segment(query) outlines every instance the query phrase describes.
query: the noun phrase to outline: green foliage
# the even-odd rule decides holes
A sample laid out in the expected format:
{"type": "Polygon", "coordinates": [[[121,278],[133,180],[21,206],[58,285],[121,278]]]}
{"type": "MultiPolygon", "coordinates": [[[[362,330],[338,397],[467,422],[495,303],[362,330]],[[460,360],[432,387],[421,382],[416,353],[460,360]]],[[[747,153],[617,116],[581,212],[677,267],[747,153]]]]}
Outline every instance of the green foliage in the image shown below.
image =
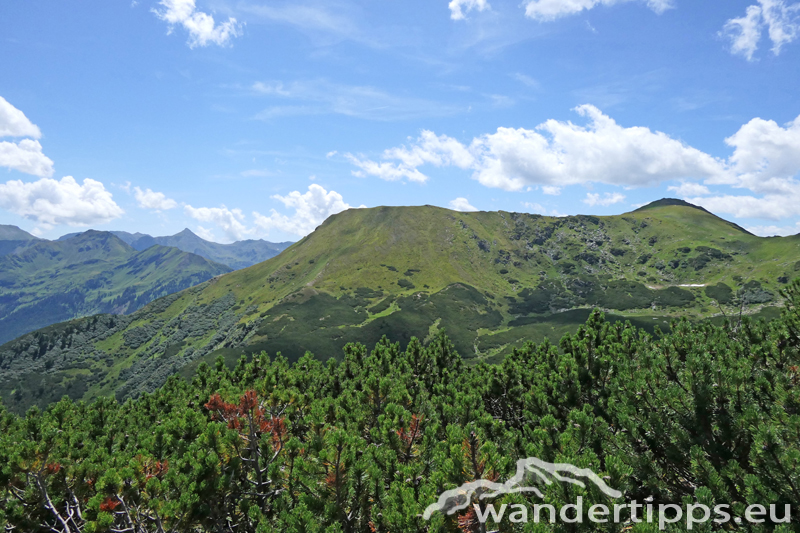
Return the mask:
{"type": "Polygon", "coordinates": [[[705,287],[705,295],[721,304],[729,304],[733,302],[733,290],[727,285],[723,283],[717,283],[719,284],[705,287]]]}
{"type": "Polygon", "coordinates": [[[414,289],[415,285],[409,280],[404,278],[397,281],[397,285],[403,288],[404,289],[414,289]]]}
{"type": "MultiPolygon", "coordinates": [[[[484,532],[469,511],[450,516],[436,512],[429,523],[420,514],[443,491],[477,479],[505,480],[515,473],[516,459],[531,457],[590,468],[623,494],[624,501],[651,499],[653,504],[728,503],[740,517],[749,504],[792,504],[791,525],[702,525],[701,531],[798,532],[800,492],[800,280],[785,289],[787,304],[782,316],[770,322],[705,323],[673,322],[670,333],[652,336],[629,323],[608,321],[596,310],[587,316],[586,323],[557,343],[526,344],[498,365],[465,365],[449,338],[440,330],[426,346],[412,338],[404,349],[382,338],[370,353],[360,344],[348,343],[340,360],[323,363],[308,353],[294,362],[261,354],[230,369],[220,360],[212,367],[202,364],[190,383],[171,377],[163,387],[122,404],[104,398],[90,404],[65,400],[17,417],[0,406],[0,524],[5,530],[75,532],[105,531],[350,532],[484,532]]],[[[585,506],[615,503],[593,487],[554,483],[540,486],[546,502],[558,508],[582,496],[585,506]]],[[[525,530],[504,522],[498,531],[583,532],[652,531],[647,525],[593,524],[585,520],[583,524],[529,524],[525,530]]],[[[484,305],[483,295],[463,286],[450,288],[456,301],[484,305]]],[[[533,493],[498,496],[493,503],[542,503],[533,493]]]]}

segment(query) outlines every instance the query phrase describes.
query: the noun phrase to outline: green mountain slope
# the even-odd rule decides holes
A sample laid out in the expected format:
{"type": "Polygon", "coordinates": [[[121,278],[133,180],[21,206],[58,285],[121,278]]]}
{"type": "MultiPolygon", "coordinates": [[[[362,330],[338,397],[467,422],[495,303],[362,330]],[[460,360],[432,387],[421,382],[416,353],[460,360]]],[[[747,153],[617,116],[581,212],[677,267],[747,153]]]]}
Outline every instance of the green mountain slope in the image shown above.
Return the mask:
{"type": "Polygon", "coordinates": [[[338,357],[346,341],[375,342],[384,334],[403,342],[414,336],[424,339],[438,328],[445,327],[459,352],[468,359],[496,361],[527,340],[557,339],[584,321],[594,306],[608,310],[611,320],[629,319],[650,330],[677,315],[701,320],[721,311],[738,312],[741,303],[749,314],[778,303],[780,287],[800,270],[800,238],[759,238],[700,208],[671,200],[621,215],[607,217],[579,216],[558,218],[505,212],[460,213],[430,206],[353,209],[331,217],[313,233],[272,259],[156,301],[128,317],[95,317],[48,328],[0,347],[0,394],[14,405],[44,404],[65,392],[78,399],[111,394],[121,399],[153,389],[175,372],[189,373],[200,361],[258,351],[281,352],[292,361],[308,350],[321,358],[338,357]]]}
{"type": "Polygon", "coordinates": [[[64,241],[35,240],[13,253],[0,257],[0,342],[5,342],[27,332],[72,318],[100,313],[129,313],[158,298],[200,283],[231,270],[196,255],[186,253],[174,248],[156,246],[139,253],[111,233],[91,231],[64,241]]]}

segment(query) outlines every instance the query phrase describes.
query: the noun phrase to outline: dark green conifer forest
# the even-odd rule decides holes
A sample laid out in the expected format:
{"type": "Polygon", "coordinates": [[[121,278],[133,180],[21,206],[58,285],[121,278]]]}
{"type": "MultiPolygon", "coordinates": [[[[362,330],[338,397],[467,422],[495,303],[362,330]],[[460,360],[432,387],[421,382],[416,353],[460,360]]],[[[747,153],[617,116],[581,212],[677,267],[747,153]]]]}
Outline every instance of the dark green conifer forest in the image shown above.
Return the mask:
{"type": "MultiPolygon", "coordinates": [[[[437,512],[426,522],[421,514],[443,491],[477,479],[504,481],[514,474],[516,460],[529,457],[590,468],[631,502],[731,504],[733,514],[741,517],[749,504],[791,504],[791,524],[695,524],[693,531],[800,531],[800,281],[788,285],[782,318],[768,322],[731,317],[722,325],[676,321],[668,334],[651,335],[628,324],[607,322],[595,311],[577,333],[565,336],[558,345],[529,343],[496,365],[463,363],[443,331],[426,346],[414,339],[404,348],[384,338],[371,352],[360,344],[349,344],[341,361],[322,362],[309,354],[290,366],[285,359],[262,354],[230,370],[220,361],[213,367],[202,365],[190,383],[174,376],[161,389],[121,404],[106,398],[90,404],[65,400],[20,417],[0,408],[0,522],[7,532],[360,532],[645,532],[658,531],[657,523],[480,523],[472,509],[449,515],[437,512]]],[[[585,509],[594,503],[613,503],[592,485],[542,484],[546,502],[557,507],[583,497],[585,509]]],[[[507,494],[493,503],[540,503],[532,494],[507,494]]],[[[685,521],[667,527],[668,531],[687,531],[685,521]]]]}

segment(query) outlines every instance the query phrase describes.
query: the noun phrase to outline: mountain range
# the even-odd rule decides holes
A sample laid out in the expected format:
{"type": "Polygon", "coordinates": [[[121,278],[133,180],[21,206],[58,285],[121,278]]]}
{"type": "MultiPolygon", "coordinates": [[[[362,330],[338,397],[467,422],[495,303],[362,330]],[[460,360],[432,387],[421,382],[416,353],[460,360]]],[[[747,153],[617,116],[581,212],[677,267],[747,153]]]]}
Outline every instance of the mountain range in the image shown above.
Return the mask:
{"type": "Polygon", "coordinates": [[[0,225],[0,344],[30,331],[69,319],[101,313],[127,314],[134,311],[158,297],[179,291],[223,273],[256,264],[276,255],[292,243],[272,243],[261,240],[249,240],[223,244],[206,241],[187,229],[173,236],[155,237],[141,233],[89,231],[65,235],[56,241],[40,239],[15,226],[0,225]]]}
{"type": "Polygon", "coordinates": [[[153,390],[176,372],[189,376],[200,362],[223,356],[228,362],[253,352],[281,353],[292,362],[308,350],[321,359],[340,356],[347,342],[376,343],[383,335],[405,344],[412,336],[427,340],[444,327],[459,352],[470,361],[496,362],[527,341],[556,340],[583,323],[593,307],[603,308],[609,320],[629,320],[651,331],[667,327],[674,317],[702,320],[741,312],[770,318],[781,300],[780,289],[800,272],[800,236],[762,238],[687,202],[667,198],[622,215],[553,217],[509,212],[457,212],[431,206],[352,209],[330,217],[311,234],[270,260],[227,274],[157,300],[129,316],[100,315],[51,326],[0,346],[0,395],[11,409],[47,404],[64,394],[84,400],[110,394],[120,400],[153,390]]]}
{"type": "MultiPolygon", "coordinates": [[[[186,252],[193,253],[217,263],[225,264],[234,270],[248,267],[266,260],[275,256],[292,244],[292,242],[274,243],[262,240],[245,240],[227,244],[214,243],[201,238],[188,229],[171,236],[153,237],[147,234],[118,231],[110,232],[137,250],[142,251],[154,245],[174,247],[186,252]]],[[[77,233],[63,235],[59,240],[63,240],[75,237],[77,233]]]]}
{"type": "Polygon", "coordinates": [[[157,245],[142,251],[136,250],[109,232],[88,231],[65,240],[51,241],[35,238],[16,228],[3,226],[0,235],[0,245],[6,253],[0,256],[0,342],[5,342],[30,331],[69,319],[101,313],[123,314],[132,312],[159,297],[179,291],[230,271],[229,267],[208,260],[195,254],[180,251],[176,248],[157,245]]]}

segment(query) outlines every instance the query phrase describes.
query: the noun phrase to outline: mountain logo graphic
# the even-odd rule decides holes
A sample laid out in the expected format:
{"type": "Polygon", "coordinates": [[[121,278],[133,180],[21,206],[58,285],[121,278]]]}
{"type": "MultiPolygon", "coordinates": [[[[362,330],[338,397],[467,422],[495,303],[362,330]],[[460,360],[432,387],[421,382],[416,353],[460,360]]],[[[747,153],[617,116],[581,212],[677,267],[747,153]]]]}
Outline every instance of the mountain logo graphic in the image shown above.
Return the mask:
{"type": "Polygon", "coordinates": [[[551,485],[554,480],[573,484],[583,488],[587,485],[582,479],[592,482],[607,496],[614,498],[622,498],[622,493],[610,487],[598,476],[588,468],[582,468],[566,463],[549,463],[534,457],[517,460],[516,474],[504,483],[498,483],[482,479],[466,483],[457,488],[445,491],[439,497],[437,502],[428,506],[423,515],[424,520],[429,520],[433,513],[438,511],[451,515],[468,507],[475,500],[491,499],[504,494],[519,493],[532,493],[543,499],[544,495],[537,487],[530,484],[531,481],[551,485]]]}

